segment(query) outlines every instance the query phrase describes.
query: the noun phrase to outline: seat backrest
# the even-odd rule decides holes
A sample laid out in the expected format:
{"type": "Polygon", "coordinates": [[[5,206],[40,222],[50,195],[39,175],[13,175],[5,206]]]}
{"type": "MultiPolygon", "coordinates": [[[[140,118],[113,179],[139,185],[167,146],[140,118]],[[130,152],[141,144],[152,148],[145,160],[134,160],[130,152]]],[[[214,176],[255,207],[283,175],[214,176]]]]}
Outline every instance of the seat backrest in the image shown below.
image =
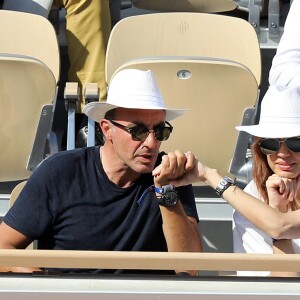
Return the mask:
{"type": "Polygon", "coordinates": [[[0,37],[2,42],[0,44],[0,53],[7,54],[22,55],[32,57],[44,63],[51,71],[54,75],[56,82],[58,82],[60,69],[59,47],[56,34],[52,24],[49,20],[39,15],[15,11],[4,10],[0,10],[0,37]]]}
{"type": "Polygon", "coordinates": [[[254,29],[248,22],[242,19],[233,17],[219,15],[198,13],[158,13],[154,14],[142,15],[125,18],[116,24],[111,33],[107,49],[106,64],[106,76],[108,84],[111,77],[118,67],[131,60],[140,58],[151,57],[175,56],[216,58],[230,60],[241,64],[247,67],[254,75],[259,86],[261,81],[261,57],[258,39],[254,29]]]}
{"type": "Polygon", "coordinates": [[[13,56],[0,55],[0,103],[1,107],[0,114],[0,167],[0,181],[10,181],[27,179],[31,173],[26,169],[29,157],[31,153],[36,134],[37,129],[40,118],[43,113],[43,109],[46,104],[51,104],[55,98],[56,90],[56,82],[53,74],[45,64],[33,58],[13,56]]]}
{"type": "Polygon", "coordinates": [[[242,122],[244,112],[247,107],[255,107],[258,95],[258,88],[261,78],[261,62],[259,45],[255,31],[248,22],[238,18],[216,15],[189,13],[160,13],[131,17],[122,20],[114,28],[111,34],[107,52],[106,69],[107,83],[116,72],[126,68],[151,69],[156,77],[167,106],[177,108],[188,108],[186,115],[173,121],[174,129],[170,139],[162,144],[162,151],[172,151],[179,149],[186,151],[191,150],[209,165],[218,169],[224,174],[228,172],[238,135],[234,127],[242,122]]]}
{"type": "MultiPolygon", "coordinates": [[[[27,165],[34,146],[43,154],[46,139],[51,127],[56,97],[57,85],[59,77],[60,59],[57,38],[53,26],[46,18],[33,14],[11,11],[0,10],[0,39],[4,42],[0,43],[0,101],[1,105],[0,116],[0,181],[11,181],[27,179],[34,168],[27,165]],[[40,136],[36,137],[36,132],[44,132],[40,136]]],[[[37,159],[34,160],[38,164],[37,159]]]]}
{"type": "Polygon", "coordinates": [[[230,11],[236,9],[237,5],[234,1],[228,0],[162,0],[133,0],[132,2],[134,6],[140,8],[158,11],[172,12],[176,11],[181,12],[193,12],[212,13],[230,11]]]}

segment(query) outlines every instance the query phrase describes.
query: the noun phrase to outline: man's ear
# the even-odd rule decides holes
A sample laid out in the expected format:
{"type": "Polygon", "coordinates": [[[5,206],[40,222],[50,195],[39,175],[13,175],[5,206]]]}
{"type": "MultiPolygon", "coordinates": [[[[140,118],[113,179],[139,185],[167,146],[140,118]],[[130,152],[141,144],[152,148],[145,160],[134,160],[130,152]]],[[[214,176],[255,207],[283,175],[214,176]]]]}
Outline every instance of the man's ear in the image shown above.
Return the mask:
{"type": "Polygon", "coordinates": [[[104,119],[102,119],[99,124],[101,128],[103,135],[105,138],[106,139],[110,140],[111,138],[111,129],[110,122],[108,120],[104,119]]]}

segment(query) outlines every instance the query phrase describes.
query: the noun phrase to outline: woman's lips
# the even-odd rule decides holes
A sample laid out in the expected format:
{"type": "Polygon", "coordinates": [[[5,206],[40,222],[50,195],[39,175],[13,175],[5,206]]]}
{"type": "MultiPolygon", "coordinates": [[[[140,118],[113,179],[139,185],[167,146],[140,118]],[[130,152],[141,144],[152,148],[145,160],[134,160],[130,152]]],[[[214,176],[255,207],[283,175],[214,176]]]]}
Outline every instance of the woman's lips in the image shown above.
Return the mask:
{"type": "Polygon", "coordinates": [[[290,171],[292,168],[294,164],[288,164],[284,163],[286,164],[278,163],[280,164],[277,164],[279,168],[283,171],[290,171]]]}

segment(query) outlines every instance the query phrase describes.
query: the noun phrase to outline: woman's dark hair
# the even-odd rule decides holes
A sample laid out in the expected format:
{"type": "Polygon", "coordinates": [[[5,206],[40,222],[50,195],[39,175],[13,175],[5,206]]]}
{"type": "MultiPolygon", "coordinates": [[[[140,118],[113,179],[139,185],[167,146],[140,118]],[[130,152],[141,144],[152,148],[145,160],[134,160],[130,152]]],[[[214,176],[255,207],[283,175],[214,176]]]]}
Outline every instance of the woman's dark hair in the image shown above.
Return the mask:
{"type": "MultiPolygon", "coordinates": [[[[259,194],[261,195],[265,202],[269,204],[269,200],[266,186],[266,182],[267,180],[273,173],[272,169],[269,166],[267,159],[267,155],[263,154],[260,149],[259,143],[261,139],[262,138],[255,137],[254,142],[252,146],[253,166],[252,172],[253,178],[255,182],[258,189],[259,194]]],[[[300,205],[295,201],[294,201],[290,203],[290,207],[292,210],[296,210],[300,209],[300,205]]]]}
{"type": "Polygon", "coordinates": [[[260,138],[255,137],[254,142],[252,146],[252,154],[253,160],[252,158],[253,167],[252,172],[253,178],[255,182],[258,189],[259,194],[261,195],[265,202],[269,203],[269,201],[266,186],[266,182],[269,177],[273,174],[273,172],[269,166],[267,159],[267,156],[261,152],[259,144],[260,138]]]}

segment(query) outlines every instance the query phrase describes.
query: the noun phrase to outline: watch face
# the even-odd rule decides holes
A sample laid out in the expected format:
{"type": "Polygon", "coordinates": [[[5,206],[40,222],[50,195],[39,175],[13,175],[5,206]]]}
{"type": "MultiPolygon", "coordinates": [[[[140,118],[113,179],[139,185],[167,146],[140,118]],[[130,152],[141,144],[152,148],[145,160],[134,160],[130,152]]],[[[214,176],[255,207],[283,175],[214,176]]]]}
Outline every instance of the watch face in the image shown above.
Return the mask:
{"type": "Polygon", "coordinates": [[[169,206],[173,206],[177,203],[178,199],[178,195],[176,191],[171,191],[161,197],[161,205],[169,206]]]}

